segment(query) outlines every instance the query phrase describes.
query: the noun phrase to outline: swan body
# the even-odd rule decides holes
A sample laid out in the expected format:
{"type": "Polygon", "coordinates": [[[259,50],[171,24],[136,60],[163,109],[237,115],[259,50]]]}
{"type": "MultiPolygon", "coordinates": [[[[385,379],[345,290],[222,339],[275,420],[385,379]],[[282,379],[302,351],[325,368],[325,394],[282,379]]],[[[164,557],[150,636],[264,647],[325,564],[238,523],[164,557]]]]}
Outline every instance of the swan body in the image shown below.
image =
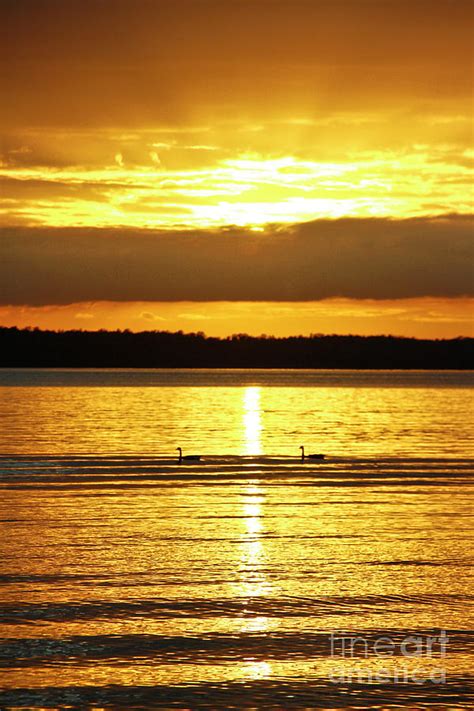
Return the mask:
{"type": "Polygon", "coordinates": [[[181,464],[183,460],[190,461],[200,461],[201,457],[200,455],[187,455],[183,456],[181,447],[177,447],[177,450],[179,453],[178,463],[181,464]]]}
{"type": "Polygon", "coordinates": [[[305,446],[300,446],[301,454],[301,461],[304,462],[306,458],[307,459],[316,460],[323,460],[325,457],[325,455],[320,453],[312,454],[305,454],[304,447],[305,446]]]}

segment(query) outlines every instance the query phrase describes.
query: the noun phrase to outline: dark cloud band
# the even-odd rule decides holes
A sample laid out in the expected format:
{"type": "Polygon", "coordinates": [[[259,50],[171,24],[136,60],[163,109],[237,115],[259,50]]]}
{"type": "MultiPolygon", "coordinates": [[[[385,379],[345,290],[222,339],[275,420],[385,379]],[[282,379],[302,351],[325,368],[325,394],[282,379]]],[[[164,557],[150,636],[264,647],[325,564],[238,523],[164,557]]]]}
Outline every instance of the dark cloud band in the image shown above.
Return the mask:
{"type": "Polygon", "coordinates": [[[459,297],[472,294],[474,249],[472,239],[472,219],[460,216],[447,216],[442,218],[397,220],[365,219],[320,220],[293,226],[275,226],[262,232],[233,228],[210,231],[155,232],[147,230],[59,228],[6,228],[0,236],[0,303],[15,305],[64,304],[85,301],[305,301],[334,297],[385,299],[431,296],[459,297]]]}

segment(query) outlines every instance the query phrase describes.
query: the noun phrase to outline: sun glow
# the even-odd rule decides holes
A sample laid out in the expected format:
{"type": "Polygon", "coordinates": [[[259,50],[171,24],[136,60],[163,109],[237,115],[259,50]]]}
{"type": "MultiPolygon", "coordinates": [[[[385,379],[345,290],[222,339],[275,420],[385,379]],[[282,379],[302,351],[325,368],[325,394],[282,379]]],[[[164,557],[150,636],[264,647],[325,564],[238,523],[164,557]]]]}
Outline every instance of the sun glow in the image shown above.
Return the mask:
{"type": "Polygon", "coordinates": [[[11,162],[0,165],[0,179],[9,181],[2,211],[15,221],[55,226],[89,226],[100,227],[123,226],[143,228],[216,227],[227,225],[258,227],[270,223],[289,223],[321,218],[384,216],[405,217],[452,212],[470,212],[472,198],[468,177],[469,155],[461,150],[453,156],[453,147],[449,144],[436,150],[425,145],[412,146],[409,151],[355,151],[331,161],[292,155],[275,156],[259,151],[223,158],[222,154],[232,152],[225,143],[211,151],[198,146],[195,150],[179,143],[179,137],[165,150],[166,159],[149,149],[158,143],[145,133],[133,143],[141,161],[127,159],[127,150],[118,150],[110,156],[110,162],[60,167],[24,166],[11,162]],[[180,157],[184,150],[186,157],[184,164],[180,157]]]}

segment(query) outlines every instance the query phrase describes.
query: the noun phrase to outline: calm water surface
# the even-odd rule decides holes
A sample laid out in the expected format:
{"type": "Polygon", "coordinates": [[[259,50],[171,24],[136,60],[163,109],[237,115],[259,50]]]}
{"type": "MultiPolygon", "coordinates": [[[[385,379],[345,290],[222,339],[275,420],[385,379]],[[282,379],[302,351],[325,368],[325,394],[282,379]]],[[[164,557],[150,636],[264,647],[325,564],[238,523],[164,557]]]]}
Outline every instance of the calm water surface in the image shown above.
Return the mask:
{"type": "Polygon", "coordinates": [[[3,564],[1,575],[0,708],[154,709],[289,708],[462,709],[473,708],[473,483],[472,373],[307,371],[37,371],[0,370],[0,532],[3,564]],[[299,445],[327,455],[323,462],[299,460],[299,445]],[[202,455],[201,461],[177,463],[176,447],[202,455]],[[342,657],[341,634],[358,638],[342,657]],[[428,655],[426,639],[436,636],[428,655]]]}

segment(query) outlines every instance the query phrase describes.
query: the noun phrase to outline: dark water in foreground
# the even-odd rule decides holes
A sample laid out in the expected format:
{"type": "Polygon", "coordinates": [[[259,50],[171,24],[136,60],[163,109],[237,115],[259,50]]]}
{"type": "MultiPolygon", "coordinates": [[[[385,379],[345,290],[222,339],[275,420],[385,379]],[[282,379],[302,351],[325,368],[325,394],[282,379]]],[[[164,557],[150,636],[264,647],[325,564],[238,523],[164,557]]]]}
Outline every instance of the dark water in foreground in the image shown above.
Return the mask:
{"type": "Polygon", "coordinates": [[[426,379],[408,385],[400,374],[363,384],[334,373],[323,383],[301,374],[289,384],[286,370],[270,385],[260,373],[232,386],[211,372],[212,383],[163,384],[161,373],[145,385],[116,372],[109,383],[91,385],[89,375],[71,385],[67,374],[24,374],[0,373],[1,420],[0,499],[1,575],[0,708],[147,708],[276,708],[472,709],[474,705],[472,494],[474,460],[469,418],[472,406],[469,376],[458,373],[453,381],[426,379]],[[300,462],[297,447],[304,442],[328,453],[323,462],[300,462]],[[174,447],[203,452],[202,462],[177,463],[174,447]]]}

